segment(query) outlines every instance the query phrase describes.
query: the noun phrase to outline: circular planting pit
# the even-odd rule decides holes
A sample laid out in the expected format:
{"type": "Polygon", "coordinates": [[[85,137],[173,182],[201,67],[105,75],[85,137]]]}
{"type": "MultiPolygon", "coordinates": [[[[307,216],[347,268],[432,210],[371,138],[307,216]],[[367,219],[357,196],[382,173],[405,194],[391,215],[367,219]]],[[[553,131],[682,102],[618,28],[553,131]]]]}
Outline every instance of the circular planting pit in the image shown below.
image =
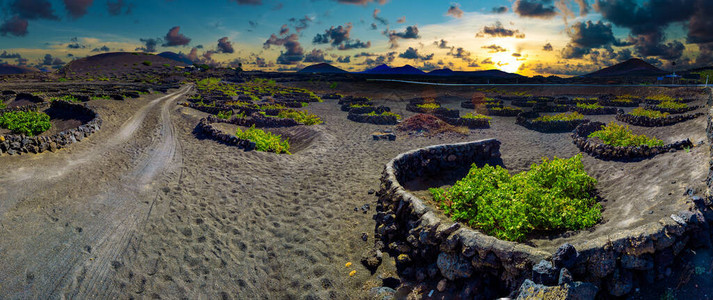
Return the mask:
{"type": "Polygon", "coordinates": [[[600,99],[598,103],[603,106],[624,107],[638,107],[641,101],[640,99],[632,98],[633,99],[619,100],[606,98],[604,99],[600,99]]]}
{"type": "Polygon", "coordinates": [[[573,142],[580,150],[589,154],[596,158],[610,160],[627,160],[645,158],[651,157],[660,154],[693,147],[693,143],[688,139],[661,146],[650,147],[645,145],[639,146],[618,147],[602,143],[600,140],[594,140],[588,137],[590,134],[603,128],[606,124],[599,122],[588,122],[579,125],[572,133],[573,142]]]}
{"type": "Polygon", "coordinates": [[[679,108],[665,108],[659,107],[655,105],[647,105],[646,104],[645,109],[650,110],[654,110],[659,111],[663,113],[676,114],[680,114],[695,110],[701,108],[701,106],[690,106],[679,108]]]}
{"type": "Polygon", "coordinates": [[[570,106],[568,110],[580,113],[584,115],[599,115],[616,114],[617,112],[617,108],[615,107],[601,107],[591,108],[576,106],[570,106]]]}
{"type": "Polygon", "coordinates": [[[6,103],[7,108],[29,107],[31,105],[36,105],[45,101],[42,97],[27,93],[17,93],[14,98],[14,99],[6,103]]]}
{"type": "Polygon", "coordinates": [[[659,127],[672,125],[678,123],[697,118],[704,115],[704,113],[700,113],[680,115],[670,116],[658,118],[653,118],[645,116],[637,116],[629,114],[625,114],[621,111],[619,111],[616,116],[616,120],[637,126],[650,127],[659,127]]]}
{"type": "Polygon", "coordinates": [[[456,126],[464,126],[470,129],[481,129],[490,128],[490,124],[491,118],[465,118],[467,117],[450,118],[438,117],[440,118],[449,124],[456,126]]]}
{"type": "Polygon", "coordinates": [[[55,151],[82,140],[99,130],[102,124],[102,120],[95,111],[84,105],[70,103],[63,101],[55,101],[51,103],[32,104],[28,106],[5,109],[0,111],[0,115],[13,111],[40,111],[46,113],[50,118],[51,127],[47,130],[35,136],[28,136],[21,134],[15,134],[8,130],[4,129],[0,129],[0,155],[7,153],[8,154],[39,153],[46,151],[55,151]]]}
{"type": "Polygon", "coordinates": [[[541,121],[536,119],[540,117],[539,113],[533,112],[524,112],[517,115],[516,124],[517,124],[529,129],[545,133],[558,133],[571,131],[575,129],[578,125],[589,120],[586,119],[566,120],[558,121],[541,121]]]}
{"type": "MultiPolygon", "coordinates": [[[[247,151],[251,151],[256,149],[256,143],[249,140],[239,138],[234,134],[239,127],[243,129],[255,125],[235,118],[228,120],[220,119],[213,116],[209,116],[200,120],[196,128],[196,132],[208,138],[230,146],[234,146],[247,151]]],[[[309,148],[321,135],[320,132],[307,126],[297,126],[295,127],[270,127],[269,132],[279,135],[283,138],[288,139],[290,146],[289,153],[294,154],[309,148]]]]}
{"type": "Polygon", "coordinates": [[[513,107],[502,107],[500,108],[488,108],[487,110],[487,114],[491,116],[516,117],[518,115],[523,112],[522,109],[513,107]]]}
{"type": "MultiPolygon", "coordinates": [[[[624,296],[655,280],[662,280],[670,267],[685,249],[710,245],[711,237],[708,224],[713,218],[712,204],[709,198],[696,196],[691,192],[680,201],[681,196],[671,196],[657,200],[656,211],[640,212],[637,207],[650,207],[646,194],[657,191],[670,180],[655,172],[644,187],[631,186],[628,190],[630,197],[604,203],[603,217],[604,221],[587,230],[548,235],[532,235],[527,242],[513,242],[498,239],[451,220],[422,195],[425,188],[447,185],[469,172],[463,166],[491,164],[496,165],[502,164],[499,140],[490,139],[464,143],[432,146],[403,153],[387,163],[383,171],[375,218],[376,246],[396,258],[396,266],[402,278],[407,280],[443,282],[456,294],[468,297],[478,296],[489,299],[510,295],[525,282],[525,288],[532,283],[554,286],[560,273],[571,274],[569,284],[560,287],[584,290],[603,298],[624,296]]],[[[688,178],[695,187],[705,186],[700,179],[706,177],[708,166],[700,167],[699,163],[692,159],[676,166],[685,169],[680,175],[688,178]]]]}
{"type": "Polygon", "coordinates": [[[368,106],[364,107],[358,107],[349,109],[348,112],[351,114],[368,114],[373,112],[377,114],[380,114],[384,112],[390,112],[390,108],[385,106],[377,106],[379,107],[371,106],[368,106]]]}
{"type": "Polygon", "coordinates": [[[398,124],[398,117],[391,115],[385,115],[377,114],[379,115],[360,114],[352,113],[350,112],[347,117],[349,120],[360,123],[367,123],[379,125],[393,125],[398,124]]]}
{"type": "Polygon", "coordinates": [[[539,102],[537,104],[532,107],[532,111],[537,112],[565,112],[569,110],[569,107],[566,105],[558,105],[560,104],[552,105],[547,105],[547,103],[539,102]]]}

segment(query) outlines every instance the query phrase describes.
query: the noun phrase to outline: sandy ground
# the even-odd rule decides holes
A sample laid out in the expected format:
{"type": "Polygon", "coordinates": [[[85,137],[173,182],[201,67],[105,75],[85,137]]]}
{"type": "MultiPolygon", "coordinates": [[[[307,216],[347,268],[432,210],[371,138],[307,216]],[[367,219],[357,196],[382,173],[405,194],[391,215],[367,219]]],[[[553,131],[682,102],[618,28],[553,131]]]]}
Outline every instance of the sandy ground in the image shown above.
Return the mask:
{"type": "MultiPolygon", "coordinates": [[[[373,276],[358,263],[361,255],[373,245],[375,196],[367,193],[369,189],[378,190],[380,174],[386,162],[402,152],[423,146],[495,137],[501,139],[504,164],[514,172],[523,170],[544,155],[568,157],[578,152],[567,134],[540,134],[515,125],[514,118],[494,118],[492,129],[472,130],[469,136],[444,135],[433,137],[400,135],[395,142],[373,141],[370,132],[391,127],[350,122],[335,102],[313,103],[307,109],[323,117],[325,124],[310,127],[274,130],[293,140],[293,155],[247,152],[215,142],[193,132],[202,113],[175,105],[187,87],[164,96],[150,95],[129,101],[91,101],[105,120],[102,130],[90,138],[57,153],[0,157],[7,172],[0,174],[0,252],[0,286],[6,298],[44,298],[285,299],[368,299],[368,288],[381,285],[379,278],[394,275],[393,261],[387,258],[373,276]],[[366,212],[357,208],[370,204],[366,212]]],[[[600,181],[603,197],[625,202],[656,185],[658,189],[645,195],[628,213],[624,204],[605,211],[607,222],[593,232],[635,225],[647,218],[639,204],[671,194],[681,196],[692,176],[705,178],[707,147],[697,147],[688,152],[678,152],[635,163],[600,162],[585,156],[585,167],[600,181]]],[[[388,88],[360,84],[339,86],[341,90],[371,97],[408,117],[403,100],[426,93],[443,94],[443,90],[421,90],[409,86],[388,88]]],[[[670,127],[639,130],[667,140],[689,137],[696,143],[704,139],[705,117],[670,127]]],[[[445,105],[456,109],[457,100],[445,105]]],[[[611,116],[596,117],[607,121],[611,116]]]]}

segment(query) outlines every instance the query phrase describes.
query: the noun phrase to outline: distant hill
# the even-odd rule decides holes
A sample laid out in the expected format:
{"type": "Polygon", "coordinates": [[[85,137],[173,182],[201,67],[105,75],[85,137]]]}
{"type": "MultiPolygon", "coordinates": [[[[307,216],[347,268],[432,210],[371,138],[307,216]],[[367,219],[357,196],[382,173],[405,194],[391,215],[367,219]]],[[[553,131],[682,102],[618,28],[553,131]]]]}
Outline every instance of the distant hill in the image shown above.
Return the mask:
{"type": "Polygon", "coordinates": [[[445,68],[445,69],[434,70],[428,73],[428,75],[439,76],[457,76],[470,77],[493,78],[521,78],[525,76],[517,74],[510,73],[495,69],[491,70],[477,71],[453,71],[449,69],[445,68]]]}
{"type": "Polygon", "coordinates": [[[620,63],[583,76],[584,77],[611,77],[634,76],[659,76],[667,74],[668,72],[662,70],[640,59],[634,58],[620,63]]]}
{"type": "Polygon", "coordinates": [[[393,75],[422,75],[426,74],[426,73],[414,67],[409,65],[404,65],[406,66],[392,68],[384,64],[381,65],[374,68],[366,70],[360,73],[366,74],[370,74],[393,75]]]}
{"type": "Polygon", "coordinates": [[[179,54],[172,52],[168,51],[170,52],[163,52],[158,54],[158,56],[174,60],[180,62],[181,62],[187,65],[191,65],[194,63],[184,54],[179,54]]]}
{"type": "Polygon", "coordinates": [[[29,73],[40,72],[40,70],[30,67],[23,66],[19,66],[7,64],[0,64],[0,75],[7,75],[20,74],[29,73]]]}
{"type": "Polygon", "coordinates": [[[175,60],[152,54],[141,53],[115,52],[113,53],[104,53],[75,60],[69,63],[60,70],[60,73],[69,74],[72,76],[81,76],[85,75],[94,76],[117,76],[130,73],[153,71],[158,71],[177,66],[185,67],[187,64],[175,60]]]}
{"type": "Polygon", "coordinates": [[[318,64],[311,65],[307,67],[306,67],[301,70],[298,71],[298,73],[318,73],[329,74],[344,73],[348,73],[348,72],[339,68],[333,66],[327,63],[320,63],[318,64]]]}

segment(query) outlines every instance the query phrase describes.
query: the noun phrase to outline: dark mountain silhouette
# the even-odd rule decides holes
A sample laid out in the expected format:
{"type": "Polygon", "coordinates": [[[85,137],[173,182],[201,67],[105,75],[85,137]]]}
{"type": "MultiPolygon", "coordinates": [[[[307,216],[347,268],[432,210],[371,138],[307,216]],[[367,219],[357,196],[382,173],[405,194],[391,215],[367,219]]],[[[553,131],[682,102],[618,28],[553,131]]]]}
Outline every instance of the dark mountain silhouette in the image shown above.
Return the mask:
{"type": "Polygon", "coordinates": [[[169,51],[158,54],[158,56],[174,60],[188,65],[192,65],[194,62],[189,59],[185,54],[179,54],[172,52],[169,51]]]}
{"type": "Polygon", "coordinates": [[[634,76],[660,76],[668,73],[640,59],[633,58],[617,64],[583,76],[584,77],[611,77],[634,76]]]}
{"type": "Polygon", "coordinates": [[[320,63],[318,64],[311,65],[307,67],[306,67],[301,70],[298,71],[298,73],[323,73],[327,74],[344,73],[348,73],[348,72],[339,68],[333,66],[327,63],[320,63]]]}
{"type": "Polygon", "coordinates": [[[362,72],[360,73],[369,74],[392,75],[422,75],[426,74],[426,73],[414,67],[409,65],[404,65],[406,66],[392,68],[384,64],[376,67],[362,72]]]}
{"type": "Polygon", "coordinates": [[[176,67],[176,66],[185,67],[187,64],[171,59],[156,55],[145,53],[114,52],[112,53],[104,53],[75,60],[69,63],[59,71],[66,74],[81,75],[86,74],[100,76],[114,75],[130,73],[158,70],[163,70],[176,67]]]}
{"type": "Polygon", "coordinates": [[[520,78],[525,77],[518,74],[510,73],[495,69],[490,70],[478,71],[453,71],[446,68],[432,71],[427,74],[437,76],[455,76],[472,77],[495,78],[520,78]]]}
{"type": "Polygon", "coordinates": [[[33,68],[25,66],[19,66],[7,64],[0,64],[0,75],[4,75],[21,74],[27,73],[40,72],[40,70],[33,68]]]}

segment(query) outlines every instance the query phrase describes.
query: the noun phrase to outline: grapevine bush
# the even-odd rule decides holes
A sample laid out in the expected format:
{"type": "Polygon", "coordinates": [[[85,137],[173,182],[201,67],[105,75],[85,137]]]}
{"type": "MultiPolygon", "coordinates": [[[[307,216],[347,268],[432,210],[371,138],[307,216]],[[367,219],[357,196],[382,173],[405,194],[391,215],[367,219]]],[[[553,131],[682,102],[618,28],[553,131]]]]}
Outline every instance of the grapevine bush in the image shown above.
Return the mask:
{"type": "Polygon", "coordinates": [[[34,112],[36,111],[24,112],[16,111],[14,112],[7,112],[0,116],[0,127],[8,129],[17,134],[23,134],[29,136],[34,136],[43,132],[51,128],[50,116],[42,112],[34,112]]]}
{"type": "Polygon", "coordinates": [[[637,135],[633,134],[628,125],[623,126],[612,122],[608,124],[601,129],[590,134],[589,138],[595,137],[601,139],[605,144],[622,147],[635,146],[640,146],[645,145],[650,147],[661,146],[665,145],[663,141],[654,137],[650,138],[645,135],[637,135]]]}
{"type": "Polygon", "coordinates": [[[524,240],[527,234],[534,231],[569,230],[579,230],[594,226],[601,218],[601,206],[594,197],[596,180],[585,173],[581,159],[581,153],[568,159],[555,158],[551,160],[544,157],[541,164],[533,164],[529,171],[519,173],[511,176],[507,170],[499,166],[486,165],[481,168],[473,165],[466,177],[460,180],[447,190],[440,188],[433,188],[429,190],[440,207],[455,221],[461,221],[503,240],[518,241],[524,240]]]}
{"type": "Polygon", "coordinates": [[[248,140],[255,142],[257,151],[281,153],[292,154],[288,151],[290,147],[289,143],[289,139],[282,140],[281,135],[276,135],[270,132],[267,132],[260,129],[256,129],[254,125],[244,131],[238,128],[235,136],[241,139],[248,140]]]}

